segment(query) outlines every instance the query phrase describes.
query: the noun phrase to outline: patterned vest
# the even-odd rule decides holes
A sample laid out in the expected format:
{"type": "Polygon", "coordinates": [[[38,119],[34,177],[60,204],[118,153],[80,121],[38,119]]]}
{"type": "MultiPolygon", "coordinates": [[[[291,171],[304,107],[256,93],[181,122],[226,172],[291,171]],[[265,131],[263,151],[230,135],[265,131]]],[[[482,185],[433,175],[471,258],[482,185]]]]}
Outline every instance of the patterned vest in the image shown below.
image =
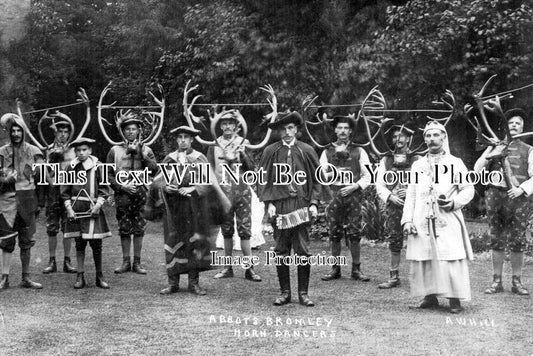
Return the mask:
{"type": "Polygon", "coordinates": [[[508,149],[508,158],[513,174],[517,179],[520,184],[529,179],[528,168],[528,159],[530,150],[533,149],[533,147],[525,143],[520,140],[515,139],[509,144],[508,149]]]}
{"type": "Polygon", "coordinates": [[[360,148],[351,143],[347,147],[345,151],[337,152],[335,150],[335,146],[331,143],[326,150],[326,155],[328,162],[336,167],[337,169],[342,170],[351,171],[353,174],[353,181],[355,182],[359,181],[361,173],[360,170],[360,148]]]}
{"type": "MultiPolygon", "coordinates": [[[[405,167],[401,168],[397,167],[394,166],[394,156],[390,155],[385,156],[385,170],[388,171],[401,172],[410,171],[413,163],[413,155],[407,154],[407,161],[405,167]]],[[[386,185],[387,187],[390,191],[407,188],[407,185],[397,183],[397,184],[390,185],[386,185]]]]}

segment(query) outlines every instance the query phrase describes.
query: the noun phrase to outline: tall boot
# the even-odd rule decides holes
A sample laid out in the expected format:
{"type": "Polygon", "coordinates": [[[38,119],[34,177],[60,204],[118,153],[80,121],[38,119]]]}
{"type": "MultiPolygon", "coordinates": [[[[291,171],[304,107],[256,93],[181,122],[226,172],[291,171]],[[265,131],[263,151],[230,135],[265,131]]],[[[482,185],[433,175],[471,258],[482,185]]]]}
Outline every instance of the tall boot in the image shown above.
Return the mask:
{"type": "Polygon", "coordinates": [[[115,269],[114,273],[119,274],[125,273],[131,271],[131,262],[130,253],[131,239],[131,235],[128,235],[125,234],[121,235],[121,247],[123,258],[123,262],[121,266],[115,269]]]}
{"type": "Polygon", "coordinates": [[[205,295],[206,295],[206,291],[199,286],[199,271],[196,269],[194,269],[189,271],[188,276],[188,284],[189,282],[188,288],[189,292],[193,293],[200,296],[205,295]]]}
{"type": "Polygon", "coordinates": [[[63,272],[66,273],[76,273],[77,271],[77,269],[71,265],[71,261],[70,257],[64,257],[63,272]]]}
{"type": "Polygon", "coordinates": [[[165,295],[166,295],[179,292],[179,284],[180,276],[181,275],[178,274],[174,275],[169,275],[168,278],[168,286],[160,291],[160,294],[165,295]]]}
{"type": "Polygon", "coordinates": [[[76,281],[74,285],[74,289],[81,289],[85,287],[86,286],[86,282],[84,276],[84,272],[78,272],[76,281]]]}
{"type": "Polygon", "coordinates": [[[336,264],[334,264],[330,272],[322,277],[321,279],[324,281],[328,281],[341,278],[341,269],[340,265],[336,264]]]}
{"type": "Polygon", "coordinates": [[[132,271],[135,273],[139,274],[143,274],[143,275],[147,274],[147,271],[141,266],[140,257],[136,256],[134,256],[134,259],[132,267],[132,271]]]}
{"type": "Polygon", "coordinates": [[[2,277],[0,283],[0,290],[5,289],[7,289],[9,286],[9,275],[7,274],[2,274],[2,277]]]}
{"type": "Polygon", "coordinates": [[[529,295],[529,291],[522,285],[520,276],[513,275],[512,278],[512,293],[514,293],[520,295],[529,295]]]}
{"type": "Polygon", "coordinates": [[[352,269],[351,278],[355,280],[360,280],[365,282],[370,281],[370,278],[361,272],[360,265],[360,263],[357,264],[353,263],[352,264],[352,269]]]}
{"type": "Polygon", "coordinates": [[[501,275],[494,274],[493,277],[493,282],[490,287],[485,290],[484,293],[487,294],[494,294],[503,292],[504,290],[502,283],[502,280],[501,275]]]}
{"type": "Polygon", "coordinates": [[[102,248],[101,241],[98,241],[101,243],[97,246],[92,247],[93,249],[93,257],[95,265],[96,275],[96,286],[103,289],[108,289],[110,288],[108,283],[104,280],[103,276],[102,265],[102,248]]]}
{"type": "Polygon", "coordinates": [[[30,249],[20,249],[20,255],[22,267],[22,278],[21,282],[20,287],[24,288],[37,289],[42,289],[42,285],[38,283],[31,281],[29,277],[29,266],[31,257],[31,253],[30,249]]]}
{"type": "Polygon", "coordinates": [[[125,273],[131,271],[131,261],[130,256],[125,256],[127,257],[123,257],[123,261],[122,265],[114,270],[114,273],[119,274],[125,273]]]}
{"type": "Polygon", "coordinates": [[[299,303],[304,306],[311,307],[315,305],[313,301],[308,297],[308,289],[310,274],[310,265],[300,265],[297,267],[298,279],[298,289],[299,303]]]}
{"type": "Polygon", "coordinates": [[[291,299],[290,273],[289,265],[282,264],[276,266],[281,293],[275,300],[272,305],[279,306],[290,303],[291,299]]]}
{"type": "Polygon", "coordinates": [[[390,279],[386,282],[379,284],[378,287],[380,289],[388,289],[399,286],[400,285],[399,272],[398,270],[391,270],[390,273],[390,279]]]}
{"type": "Polygon", "coordinates": [[[57,272],[56,257],[55,259],[55,256],[49,258],[49,263],[47,267],[43,269],[42,273],[45,274],[47,274],[57,272]]]}

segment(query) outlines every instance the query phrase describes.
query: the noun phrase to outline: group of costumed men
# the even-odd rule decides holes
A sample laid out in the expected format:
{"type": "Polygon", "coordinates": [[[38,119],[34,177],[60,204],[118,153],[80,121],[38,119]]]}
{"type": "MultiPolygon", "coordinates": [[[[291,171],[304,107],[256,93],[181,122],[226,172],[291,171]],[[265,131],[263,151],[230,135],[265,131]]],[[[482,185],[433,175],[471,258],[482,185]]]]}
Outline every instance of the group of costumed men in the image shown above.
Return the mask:
{"type": "MultiPolygon", "coordinates": [[[[124,142],[111,147],[106,161],[115,165],[108,175],[110,186],[100,184],[102,170],[97,168],[99,160],[91,154],[94,140],[81,136],[73,140],[74,126],[59,113],[51,126],[55,133],[55,143],[46,147],[46,156],[39,148],[23,141],[29,131],[20,114],[5,114],[1,121],[9,134],[10,142],[0,148],[0,247],[2,251],[2,275],[0,289],[8,289],[11,255],[18,237],[22,267],[22,287],[39,289],[43,286],[29,279],[30,248],[34,245],[35,221],[39,206],[47,202],[47,226],[50,260],[43,274],[56,272],[56,248],[58,231],[63,230],[64,261],[63,272],[78,274],[74,289],[86,287],[84,262],[86,244],[92,248],[96,272],[96,287],[108,289],[102,270],[102,239],[111,236],[102,207],[113,189],[123,260],[114,273],[148,273],[141,264],[141,252],[146,220],[154,206],[162,206],[165,259],[169,285],[159,293],[169,295],[178,291],[180,274],[188,273],[189,291],[198,295],[207,294],[199,285],[199,272],[210,269],[211,262],[209,238],[221,225],[226,256],[232,256],[235,220],[244,256],[251,256],[251,188],[241,181],[222,184],[222,164],[240,168],[239,175],[259,167],[266,172],[266,184],[257,185],[257,194],[273,227],[276,255],[289,257],[292,249],[298,256],[311,256],[308,227],[318,215],[318,206],[325,195],[330,198],[325,210],[330,237],[332,256],[340,257],[343,237],[349,247],[352,259],[351,279],[367,282],[371,279],[362,272],[360,261],[360,241],[363,234],[361,210],[363,191],[370,186],[369,155],[352,141],[355,122],[351,116],[335,116],[331,122],[337,139],[327,146],[319,158],[313,147],[297,139],[304,118],[294,110],[277,114],[267,126],[277,132],[280,139],[265,148],[256,168],[248,152],[249,142],[239,134],[245,120],[237,110],[228,110],[213,123],[222,133],[209,148],[206,156],[191,147],[200,131],[189,125],[179,126],[169,132],[175,137],[178,148],[164,158],[159,170],[153,151],[142,141],[143,119],[131,112],[120,117],[118,125],[124,142]],[[87,178],[84,184],[54,185],[53,169],[47,172],[47,199],[36,188],[39,170],[32,170],[33,163],[43,163],[45,156],[48,163],[58,163],[63,171],[85,172],[87,178]],[[150,190],[133,182],[122,184],[115,179],[117,172],[139,171],[146,168],[152,173],[153,181],[150,190]],[[305,184],[275,184],[275,165],[287,164],[292,172],[305,172],[305,184]],[[321,184],[315,173],[320,165],[331,167],[322,171],[324,180],[335,174],[331,168],[354,174],[351,184],[338,180],[327,186],[321,184]],[[77,269],[72,266],[70,257],[70,238],[75,238],[77,269]],[[172,164],[185,167],[180,181],[172,173],[172,164]],[[211,184],[195,184],[190,177],[211,178],[211,184]],[[208,163],[212,169],[202,170],[201,166],[208,163]],[[133,263],[130,253],[133,240],[133,263]]],[[[473,255],[461,210],[474,196],[474,185],[456,179],[435,181],[436,167],[444,164],[464,176],[468,170],[461,159],[450,154],[446,126],[431,120],[423,129],[423,137],[428,149],[427,155],[418,155],[409,149],[414,130],[403,125],[393,124],[387,132],[394,149],[391,153],[382,157],[378,169],[376,188],[379,198],[386,204],[390,254],[390,278],[377,286],[386,289],[400,286],[399,266],[402,247],[407,236],[407,258],[410,262],[410,286],[412,295],[424,297],[420,308],[438,307],[438,297],[449,298],[451,313],[463,311],[460,301],[471,299],[468,264],[473,255]],[[387,184],[382,178],[387,171],[405,172],[410,170],[418,172],[420,178],[416,184],[387,184]]],[[[508,147],[511,177],[517,182],[510,188],[505,182],[489,186],[486,193],[487,212],[492,242],[494,281],[485,293],[491,294],[503,292],[502,268],[506,247],[511,250],[512,292],[521,295],[530,294],[521,282],[527,227],[532,208],[528,198],[533,192],[533,148],[518,139],[511,139],[508,147]]],[[[281,293],[272,304],[280,306],[291,302],[290,267],[283,262],[276,265],[281,293]]],[[[315,305],[309,295],[310,264],[298,264],[298,302],[306,307],[315,305]]],[[[526,116],[522,110],[512,110],[506,113],[510,135],[514,136],[522,133],[526,116]]],[[[493,148],[489,146],[476,163],[475,169],[503,170],[501,161],[489,159],[493,148]]],[[[341,265],[336,264],[321,280],[332,281],[341,278],[341,265]]],[[[261,278],[250,265],[245,271],[245,279],[260,283],[261,278]]],[[[231,278],[234,273],[231,265],[226,265],[214,278],[231,278]]]]}

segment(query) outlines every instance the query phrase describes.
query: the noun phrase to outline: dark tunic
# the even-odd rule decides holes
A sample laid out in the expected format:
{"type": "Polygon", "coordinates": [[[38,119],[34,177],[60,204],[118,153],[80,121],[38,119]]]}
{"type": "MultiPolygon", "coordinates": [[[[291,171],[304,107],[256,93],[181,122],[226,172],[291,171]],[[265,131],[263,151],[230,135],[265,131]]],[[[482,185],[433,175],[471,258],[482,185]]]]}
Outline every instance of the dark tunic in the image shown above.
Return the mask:
{"type": "MultiPolygon", "coordinates": [[[[164,214],[163,219],[166,267],[168,276],[172,276],[187,273],[194,270],[203,271],[211,268],[210,246],[213,234],[208,201],[209,197],[209,185],[195,185],[196,191],[189,196],[184,196],[177,193],[166,193],[163,189],[165,183],[160,173],[154,181],[153,185],[160,188],[164,207],[164,214]]],[[[207,158],[198,151],[190,150],[186,154],[184,163],[195,164],[207,164],[207,158]]],[[[189,172],[193,170],[199,173],[199,166],[184,169],[183,179],[179,184],[175,179],[173,185],[180,188],[192,186],[189,172]]],[[[165,156],[163,163],[179,163],[178,151],[165,156]]]]}

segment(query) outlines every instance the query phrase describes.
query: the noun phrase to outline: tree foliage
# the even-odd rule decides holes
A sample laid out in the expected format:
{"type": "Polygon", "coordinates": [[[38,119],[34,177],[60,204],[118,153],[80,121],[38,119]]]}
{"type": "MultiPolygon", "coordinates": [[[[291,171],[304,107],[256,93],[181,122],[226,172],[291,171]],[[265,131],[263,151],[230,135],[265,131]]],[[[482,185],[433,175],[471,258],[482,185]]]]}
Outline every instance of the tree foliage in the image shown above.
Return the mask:
{"type": "MultiPolygon", "coordinates": [[[[319,102],[341,104],[360,101],[374,85],[379,85],[391,107],[404,109],[426,107],[447,89],[454,91],[460,108],[491,74],[499,74],[492,91],[513,88],[533,81],[532,46],[531,36],[533,13],[530,3],[523,0],[428,0],[395,1],[377,0],[359,1],[339,0],[284,1],[276,0],[216,0],[207,2],[190,0],[141,0],[137,1],[71,0],[52,1],[34,0],[27,19],[28,31],[25,37],[11,45],[6,54],[15,69],[16,83],[11,92],[12,99],[18,97],[37,108],[73,102],[77,87],[85,87],[94,104],[105,84],[114,80],[109,100],[132,105],[149,102],[147,92],[159,84],[163,85],[169,107],[167,121],[173,127],[182,119],[181,97],[187,79],[200,86],[201,102],[265,102],[265,95],[258,87],[268,83],[275,87],[280,102],[286,107],[299,108],[303,98],[310,94],[319,96],[319,102]]],[[[253,136],[260,136],[264,129],[258,125],[267,109],[246,108],[242,110],[254,129],[253,136]]],[[[467,129],[460,119],[453,126],[458,132],[458,146],[466,151],[467,129]]],[[[533,111],[528,92],[521,92],[509,105],[523,106],[529,112],[533,111]]]]}

